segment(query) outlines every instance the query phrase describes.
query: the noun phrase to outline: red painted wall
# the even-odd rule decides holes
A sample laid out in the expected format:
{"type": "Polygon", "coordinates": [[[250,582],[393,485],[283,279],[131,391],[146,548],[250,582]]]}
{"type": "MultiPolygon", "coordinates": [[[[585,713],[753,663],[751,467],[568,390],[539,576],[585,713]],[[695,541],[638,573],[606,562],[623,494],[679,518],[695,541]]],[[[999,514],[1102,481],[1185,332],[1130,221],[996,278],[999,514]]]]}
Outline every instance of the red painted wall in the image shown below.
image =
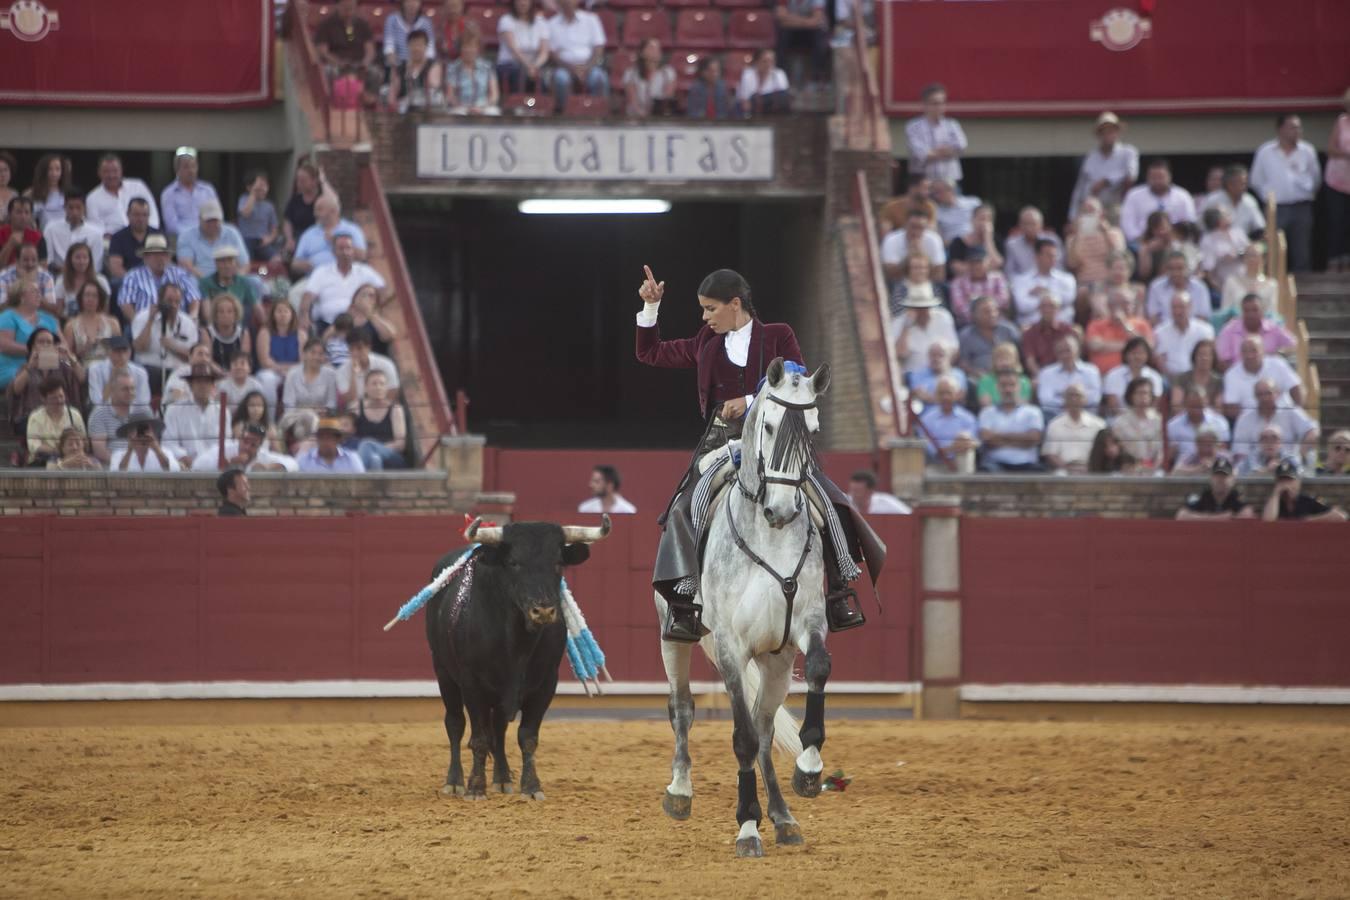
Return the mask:
{"type": "Polygon", "coordinates": [[[1034,520],[967,518],[962,521],[963,680],[972,683],[1114,683],[1350,686],[1350,597],[1345,574],[1346,527],[1327,524],[1236,522],[1213,523],[1128,521],[1106,519],[1034,520]]]}

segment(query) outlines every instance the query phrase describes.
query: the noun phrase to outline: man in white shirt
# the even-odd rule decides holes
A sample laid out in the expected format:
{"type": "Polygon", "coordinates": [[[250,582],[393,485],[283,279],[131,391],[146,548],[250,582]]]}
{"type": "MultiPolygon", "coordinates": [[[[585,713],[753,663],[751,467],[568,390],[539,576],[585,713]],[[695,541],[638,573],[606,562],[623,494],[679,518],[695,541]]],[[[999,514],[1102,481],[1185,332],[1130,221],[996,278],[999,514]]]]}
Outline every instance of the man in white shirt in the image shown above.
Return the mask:
{"type": "Polygon", "coordinates": [[[318,266],[305,283],[300,312],[300,325],[308,330],[311,335],[321,335],[338,315],[348,310],[357,289],[365,284],[372,284],[379,292],[384,292],[386,284],[382,276],[370,266],[355,259],[355,246],[350,235],[338,234],[333,240],[334,263],[318,266]]]}
{"type": "Polygon", "coordinates": [[[1014,316],[1019,326],[1024,328],[1036,322],[1040,315],[1041,291],[1048,291],[1058,304],[1060,309],[1058,317],[1061,321],[1071,322],[1074,316],[1077,284],[1075,277],[1058,267],[1060,248],[1055,242],[1041,238],[1035,244],[1035,268],[1014,278],[1011,283],[1014,316]]]}
{"type": "Polygon", "coordinates": [[[1207,398],[1204,390],[1193,387],[1187,391],[1183,401],[1185,409],[1167,422],[1166,431],[1171,462],[1188,457],[1196,452],[1196,436],[1199,431],[1206,428],[1213,432],[1222,447],[1226,447],[1230,440],[1229,424],[1223,415],[1207,406],[1207,398]]]}
{"type": "Polygon", "coordinates": [[[990,472],[1019,471],[1044,471],[1039,456],[1039,448],[1044,428],[1044,419],[1041,411],[1034,406],[1018,403],[1019,373],[1006,371],[998,376],[997,381],[999,395],[996,403],[984,408],[978,418],[980,440],[983,451],[979,469],[990,472]]]}
{"type": "Polygon", "coordinates": [[[1251,238],[1262,236],[1266,227],[1266,220],[1260,204],[1248,190],[1248,168],[1240,164],[1232,164],[1225,169],[1221,189],[1205,195],[1200,207],[1201,214],[1211,208],[1227,209],[1233,225],[1251,238]]]}
{"type": "Polygon", "coordinates": [[[960,123],[945,116],[947,95],[944,85],[934,83],[925,87],[921,93],[923,113],[906,124],[905,132],[909,150],[909,168],[911,172],[922,172],[930,178],[947,180],[958,186],[964,176],[960,159],[969,144],[960,123]]]}
{"type": "Polygon", "coordinates": [[[1097,367],[1083,361],[1079,356],[1079,342],[1074,336],[1066,335],[1058,340],[1055,345],[1056,364],[1042,368],[1037,379],[1037,399],[1041,407],[1048,415],[1057,415],[1065,405],[1064,394],[1070,385],[1076,384],[1083,388],[1085,402],[1089,408],[1098,408],[1102,398],[1101,374],[1097,367]]]}
{"type": "Polygon", "coordinates": [[[298,463],[291,456],[272,452],[266,445],[266,430],[255,423],[250,423],[244,429],[239,439],[226,439],[225,444],[225,466],[220,465],[219,454],[214,447],[198,455],[191,467],[192,472],[214,472],[237,467],[247,472],[263,471],[284,472],[298,472],[298,463]]]}
{"type": "Polygon", "coordinates": [[[1301,119],[1297,114],[1283,113],[1277,119],[1277,138],[1266,142],[1257,150],[1253,159],[1250,181],[1259,198],[1273,191],[1277,207],[1277,226],[1285,231],[1288,243],[1289,267],[1292,272],[1307,272],[1311,266],[1311,243],[1313,220],[1313,201],[1321,182],[1321,169],[1317,152],[1311,143],[1303,140],[1301,119]]]}
{"type": "Polygon", "coordinates": [[[1126,191],[1137,181],[1139,172],[1139,153],[1135,146],[1119,142],[1122,129],[1121,121],[1113,112],[1102,112],[1096,121],[1095,132],[1099,146],[1083,158],[1070,205],[1070,216],[1076,216],[1083,201],[1090,197],[1098,198],[1104,206],[1120,204],[1126,191]]]}
{"type": "Polygon", "coordinates": [[[181,309],[181,292],[175,285],[165,285],[161,290],[161,301],[138,312],[133,319],[130,330],[138,361],[147,370],[152,389],[162,393],[163,386],[174,368],[187,362],[192,348],[198,344],[199,332],[190,315],[181,309]]]}
{"type": "Polygon", "coordinates": [[[634,514],[638,511],[636,507],[619,493],[621,479],[617,469],[610,465],[596,465],[592,471],[588,486],[593,496],[579,504],[578,512],[585,513],[634,514]]]}
{"type": "Polygon", "coordinates": [[[1128,242],[1136,246],[1144,233],[1149,215],[1156,211],[1164,211],[1172,224],[1183,222],[1194,222],[1197,216],[1193,198],[1187,191],[1173,184],[1169,161],[1155,158],[1149,165],[1146,175],[1146,183],[1130,189],[1126,194],[1120,210],[1120,226],[1128,242]]]}
{"type": "Polygon", "coordinates": [[[109,473],[174,472],[181,471],[181,467],[175,458],[160,445],[159,438],[164,429],[164,423],[148,412],[132,415],[130,419],[117,429],[115,436],[128,442],[124,448],[112,453],[109,468],[109,473]]]}
{"type": "Polygon", "coordinates": [[[1192,369],[1191,355],[1196,344],[1203,340],[1215,340],[1215,333],[1212,325],[1191,316],[1191,297],[1189,291],[1174,291],[1170,301],[1171,318],[1161,324],[1155,331],[1155,359],[1160,369],[1170,378],[1175,378],[1192,369]]]}
{"type": "Polygon", "coordinates": [[[125,335],[115,335],[103,340],[108,352],[104,358],[91,363],[87,368],[88,395],[91,404],[95,409],[110,402],[109,390],[116,376],[125,374],[131,379],[134,389],[131,402],[138,406],[147,405],[152,401],[148,373],[144,367],[131,361],[131,342],[125,335]]]}
{"type": "Polygon", "coordinates": [[[1205,232],[1199,243],[1200,256],[1199,269],[1211,289],[1211,298],[1222,296],[1223,287],[1231,276],[1241,273],[1243,266],[1242,257],[1250,243],[1246,235],[1232,224],[1231,218],[1226,210],[1216,207],[1203,211],[1202,218],[1205,232]]]}
{"type": "Polygon", "coordinates": [[[877,480],[875,473],[864,470],[856,472],[851,476],[848,489],[849,496],[856,508],[867,515],[906,515],[912,513],[912,509],[893,494],[876,490],[877,480]]]}
{"type": "Polygon", "coordinates": [[[1086,472],[1088,459],[1097,433],[1105,427],[1104,420],[1086,410],[1088,393],[1083,385],[1075,382],[1065,386],[1062,395],[1064,411],[1052,419],[1046,428],[1045,439],[1041,449],[1043,460],[1053,469],[1079,474],[1086,472]]]}
{"type": "MultiPolygon", "coordinates": [[[[165,413],[165,441],[167,449],[185,467],[191,467],[199,455],[218,453],[218,442],[221,435],[221,409],[214,390],[218,374],[208,365],[194,366],[188,377],[191,394],[189,401],[169,404],[165,413]]],[[[227,434],[232,426],[228,409],[225,413],[224,429],[227,434]]]]}
{"type": "Polygon", "coordinates": [[[49,265],[63,269],[69,247],[76,243],[84,243],[89,247],[92,257],[92,270],[95,274],[101,269],[104,247],[102,229],[85,219],[85,201],[83,196],[73,194],[65,198],[65,215],[63,219],[54,219],[47,224],[43,233],[47,248],[49,265]]]}
{"type": "Polygon", "coordinates": [[[1261,337],[1253,335],[1243,339],[1241,346],[1240,362],[1229,367],[1224,374],[1223,402],[1225,415],[1234,420],[1242,409],[1256,408],[1255,389],[1257,382],[1267,379],[1273,384],[1277,393],[1276,402],[1279,407],[1303,406],[1303,393],[1300,378],[1281,357],[1265,354],[1261,337]]]}
{"type": "Polygon", "coordinates": [[[940,340],[953,349],[958,345],[958,339],[955,324],[950,312],[943,308],[928,285],[920,285],[911,289],[902,301],[904,311],[893,323],[896,358],[906,373],[916,372],[927,365],[930,346],[940,340]]]}
{"type": "Polygon", "coordinates": [[[954,182],[946,179],[940,179],[932,182],[931,196],[937,208],[937,230],[945,245],[971,231],[974,211],[981,205],[980,198],[968,195],[962,196],[957,194],[954,182]]]}
{"type": "Polygon", "coordinates": [[[930,228],[931,221],[926,210],[916,207],[909,210],[904,228],[893,231],[886,235],[881,244],[881,256],[884,273],[889,281],[897,281],[904,276],[903,270],[906,257],[914,250],[922,251],[932,265],[933,272],[946,264],[946,253],[941,237],[930,228]]]}
{"type": "Polygon", "coordinates": [[[562,113],[572,90],[583,87],[589,95],[608,97],[610,89],[608,74],[600,64],[605,44],[604,28],[598,16],[591,12],[578,9],[578,0],[558,0],[558,13],[548,21],[548,36],[554,68],[553,78],[557,112],[562,113]]]}
{"type": "Polygon", "coordinates": [[[144,181],[134,178],[124,178],[121,160],[116,153],[106,153],[100,158],[99,167],[100,185],[91,190],[86,197],[86,213],[89,221],[99,227],[107,238],[129,225],[128,206],[133,199],[144,199],[149,209],[149,226],[155,229],[159,229],[159,215],[154,196],[144,181]]]}
{"type": "Polygon", "coordinates": [[[390,358],[372,351],[369,337],[366,333],[353,331],[346,338],[350,356],[336,370],[338,389],[344,406],[363,397],[366,375],[371,371],[379,371],[385,374],[391,391],[397,391],[400,386],[397,367],[390,358]]]}
{"type": "Polygon", "coordinates": [[[1158,325],[1168,314],[1173,296],[1184,291],[1189,296],[1192,314],[1207,320],[1211,317],[1212,308],[1209,291],[1204,282],[1191,274],[1186,256],[1180,251],[1170,251],[1164,261],[1164,273],[1150,282],[1145,305],[1146,315],[1151,324],[1158,325]]]}
{"type": "Polygon", "coordinates": [[[1035,206],[1025,206],[1019,214],[1017,231],[1009,237],[1004,248],[1005,265],[1003,271],[1010,281],[1019,276],[1034,271],[1036,267],[1036,247],[1039,241],[1049,241],[1056,245],[1059,251],[1055,268],[1063,269],[1064,247],[1059,235],[1044,228],[1044,216],[1035,206]]]}
{"type": "Polygon", "coordinates": [[[1282,445],[1291,448],[1298,446],[1300,455],[1305,457],[1317,447],[1320,431],[1316,423],[1298,406],[1277,405],[1277,388],[1270,379],[1259,379],[1253,389],[1256,407],[1244,410],[1238,417],[1233,429],[1233,452],[1239,462],[1255,454],[1261,433],[1267,428],[1274,427],[1280,431],[1282,445]]]}

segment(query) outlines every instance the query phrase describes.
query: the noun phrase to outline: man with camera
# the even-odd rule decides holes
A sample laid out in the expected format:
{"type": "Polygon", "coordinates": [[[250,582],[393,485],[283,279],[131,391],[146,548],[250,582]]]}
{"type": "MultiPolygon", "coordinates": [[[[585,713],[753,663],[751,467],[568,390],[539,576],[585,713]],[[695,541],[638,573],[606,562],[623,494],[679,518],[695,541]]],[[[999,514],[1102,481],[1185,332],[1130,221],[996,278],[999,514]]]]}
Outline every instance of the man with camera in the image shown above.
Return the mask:
{"type": "Polygon", "coordinates": [[[112,455],[109,472],[176,472],[182,470],[176,460],[161,447],[159,440],[164,428],[163,422],[147,412],[133,414],[129,420],[117,429],[115,437],[127,439],[127,446],[112,455]]]}
{"type": "Polygon", "coordinates": [[[132,321],[131,331],[134,336],[134,345],[141,363],[147,371],[152,389],[162,395],[165,381],[176,367],[187,363],[191,348],[199,342],[199,331],[190,314],[182,309],[184,294],[180,288],[170,283],[160,288],[157,305],[142,308],[132,321]]]}

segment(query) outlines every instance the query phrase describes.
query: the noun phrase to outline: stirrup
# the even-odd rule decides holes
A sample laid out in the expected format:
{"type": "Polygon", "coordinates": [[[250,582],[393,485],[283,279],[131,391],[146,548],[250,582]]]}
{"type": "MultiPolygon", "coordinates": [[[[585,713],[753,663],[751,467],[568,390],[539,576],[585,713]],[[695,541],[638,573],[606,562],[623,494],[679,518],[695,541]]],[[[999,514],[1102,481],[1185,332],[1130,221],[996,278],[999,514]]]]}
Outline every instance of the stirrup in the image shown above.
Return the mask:
{"type": "Polygon", "coordinates": [[[667,614],[662,634],[662,640],[681,643],[697,643],[711,631],[701,623],[702,605],[691,602],[669,602],[667,614]]]}
{"type": "Polygon", "coordinates": [[[826,596],[826,614],[828,627],[830,632],[844,631],[865,625],[866,619],[857,603],[857,593],[847,586],[831,591],[826,596]]]}

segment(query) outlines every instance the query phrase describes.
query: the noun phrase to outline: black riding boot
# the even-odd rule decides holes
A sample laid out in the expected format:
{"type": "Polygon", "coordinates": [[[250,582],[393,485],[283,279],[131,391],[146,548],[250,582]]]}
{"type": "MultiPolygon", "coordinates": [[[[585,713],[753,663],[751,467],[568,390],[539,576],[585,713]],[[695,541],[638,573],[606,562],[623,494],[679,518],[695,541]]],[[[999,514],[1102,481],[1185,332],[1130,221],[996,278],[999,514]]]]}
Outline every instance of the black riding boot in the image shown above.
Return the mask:
{"type": "Polygon", "coordinates": [[[662,635],[662,640],[685,643],[698,643],[702,636],[711,632],[701,622],[702,605],[689,601],[668,602],[668,611],[662,635]]]}
{"type": "Polygon", "coordinates": [[[862,626],[866,620],[857,601],[857,595],[836,573],[832,572],[826,597],[828,629],[832,632],[838,632],[862,626]]]}

